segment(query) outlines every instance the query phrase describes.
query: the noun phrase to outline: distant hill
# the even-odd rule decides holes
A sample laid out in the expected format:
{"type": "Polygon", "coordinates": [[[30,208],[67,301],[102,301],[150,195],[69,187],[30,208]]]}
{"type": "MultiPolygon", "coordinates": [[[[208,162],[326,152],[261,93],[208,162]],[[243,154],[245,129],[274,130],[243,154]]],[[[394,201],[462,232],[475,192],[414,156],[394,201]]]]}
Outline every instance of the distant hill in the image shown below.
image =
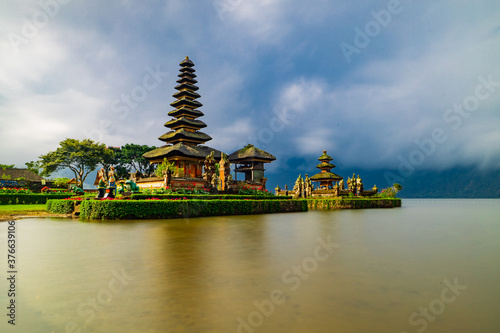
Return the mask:
{"type": "Polygon", "coordinates": [[[438,172],[426,170],[418,171],[406,180],[404,184],[404,189],[399,196],[403,198],[500,198],[500,170],[480,171],[474,168],[456,168],[438,172]]]}

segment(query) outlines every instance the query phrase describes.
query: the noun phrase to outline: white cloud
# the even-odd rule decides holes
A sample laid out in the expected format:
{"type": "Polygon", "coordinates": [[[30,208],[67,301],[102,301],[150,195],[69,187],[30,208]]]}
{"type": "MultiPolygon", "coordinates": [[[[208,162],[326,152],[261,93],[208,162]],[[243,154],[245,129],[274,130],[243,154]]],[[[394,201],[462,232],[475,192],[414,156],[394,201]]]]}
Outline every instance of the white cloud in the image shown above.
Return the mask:
{"type": "Polygon", "coordinates": [[[11,156],[9,163],[15,163],[22,166],[26,161],[35,159],[40,155],[57,148],[59,142],[67,138],[83,138],[84,136],[80,129],[90,126],[99,119],[97,113],[103,106],[102,101],[75,91],[70,90],[54,95],[36,95],[26,96],[22,100],[0,106],[0,113],[2,117],[2,124],[0,134],[2,145],[2,155],[11,156]]]}
{"type": "Polygon", "coordinates": [[[30,85],[41,83],[47,76],[51,75],[58,70],[58,66],[67,58],[67,49],[57,41],[58,37],[57,34],[41,33],[35,38],[34,38],[18,52],[14,53],[8,40],[4,39],[0,40],[0,51],[4,56],[0,61],[0,90],[2,94],[11,95],[21,94],[27,90],[30,85]]]}
{"type": "Polygon", "coordinates": [[[321,83],[313,80],[306,80],[302,78],[297,82],[291,84],[284,88],[280,98],[279,105],[292,111],[293,112],[301,113],[310,111],[310,105],[314,105],[321,103],[321,99],[324,99],[324,91],[321,83]]]}
{"type": "Polygon", "coordinates": [[[304,133],[299,134],[294,140],[295,145],[298,149],[298,153],[302,155],[321,155],[321,152],[326,149],[330,149],[330,151],[338,151],[338,147],[331,139],[332,135],[332,131],[328,128],[321,127],[323,128],[312,129],[304,133]]]}

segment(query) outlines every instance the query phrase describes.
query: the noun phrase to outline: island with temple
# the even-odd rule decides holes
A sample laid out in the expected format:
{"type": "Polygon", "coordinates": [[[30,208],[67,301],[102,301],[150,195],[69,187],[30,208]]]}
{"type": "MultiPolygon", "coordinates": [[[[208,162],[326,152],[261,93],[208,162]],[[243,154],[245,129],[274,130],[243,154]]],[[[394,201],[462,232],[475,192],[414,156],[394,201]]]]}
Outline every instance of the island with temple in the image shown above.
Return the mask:
{"type": "Polygon", "coordinates": [[[200,97],[193,61],[187,57],[181,62],[171,110],[164,125],[168,130],[158,137],[162,145],[147,152],[142,156],[155,166],[155,175],[145,177],[137,172],[133,173],[129,179],[117,179],[112,166],[106,171],[103,167],[97,174],[95,184],[98,190],[97,196],[83,198],[79,200],[51,200],[48,204],[49,209],[71,211],[85,219],[146,219],[190,217],[221,215],[302,212],[312,209],[368,208],[385,208],[401,206],[401,200],[394,197],[396,193],[386,190],[379,192],[376,186],[366,191],[360,176],[349,178],[344,183],[344,178],[331,171],[335,166],[326,149],[318,159],[320,163],[316,167],[320,171],[310,177],[299,175],[292,189],[277,187],[273,193],[266,189],[265,165],[276,160],[275,156],[249,143],[243,147],[229,154],[205,144],[213,139],[207,132],[207,125],[203,120],[202,103],[198,101],[200,97]]]}
{"type": "Polygon", "coordinates": [[[402,188],[398,183],[393,186],[380,192],[375,184],[370,190],[364,190],[364,185],[360,176],[354,174],[344,182],[344,178],[330,171],[337,166],[331,163],[333,159],[327,154],[327,150],[324,150],[322,155],[317,159],[321,162],[315,167],[321,171],[310,177],[306,173],[304,178],[300,174],[295,182],[293,189],[289,191],[287,184],[283,190],[278,185],[275,190],[276,196],[293,196],[294,199],[302,198],[307,200],[310,209],[374,208],[392,208],[401,206],[401,200],[394,195],[402,188]]]}

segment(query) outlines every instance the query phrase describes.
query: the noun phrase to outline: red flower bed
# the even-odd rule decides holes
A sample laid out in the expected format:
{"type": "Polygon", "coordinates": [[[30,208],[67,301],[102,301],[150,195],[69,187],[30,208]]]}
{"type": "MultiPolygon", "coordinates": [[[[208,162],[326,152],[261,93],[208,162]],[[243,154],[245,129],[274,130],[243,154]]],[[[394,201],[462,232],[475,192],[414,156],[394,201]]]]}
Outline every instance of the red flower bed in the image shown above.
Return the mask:
{"type": "Polygon", "coordinates": [[[12,188],[8,188],[4,187],[0,189],[0,194],[21,194],[25,193],[27,194],[32,193],[32,191],[28,189],[24,188],[16,188],[18,187],[12,188]]]}

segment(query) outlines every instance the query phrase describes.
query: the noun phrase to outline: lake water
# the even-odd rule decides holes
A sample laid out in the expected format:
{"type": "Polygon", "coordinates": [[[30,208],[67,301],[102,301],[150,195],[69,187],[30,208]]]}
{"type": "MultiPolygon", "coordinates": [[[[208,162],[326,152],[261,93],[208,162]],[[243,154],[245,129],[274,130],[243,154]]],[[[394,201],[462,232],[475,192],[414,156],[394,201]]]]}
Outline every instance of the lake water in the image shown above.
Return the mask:
{"type": "MultiPolygon", "coordinates": [[[[322,211],[302,213],[149,221],[83,222],[67,219],[35,218],[16,221],[18,272],[17,276],[16,327],[8,326],[6,314],[8,286],[5,277],[0,284],[1,332],[8,332],[322,332],[467,332],[498,333],[500,329],[500,200],[420,200],[403,199],[403,208],[389,209],[322,211]]],[[[0,222],[0,243],[3,261],[2,276],[6,275],[7,225],[0,222]]]]}

